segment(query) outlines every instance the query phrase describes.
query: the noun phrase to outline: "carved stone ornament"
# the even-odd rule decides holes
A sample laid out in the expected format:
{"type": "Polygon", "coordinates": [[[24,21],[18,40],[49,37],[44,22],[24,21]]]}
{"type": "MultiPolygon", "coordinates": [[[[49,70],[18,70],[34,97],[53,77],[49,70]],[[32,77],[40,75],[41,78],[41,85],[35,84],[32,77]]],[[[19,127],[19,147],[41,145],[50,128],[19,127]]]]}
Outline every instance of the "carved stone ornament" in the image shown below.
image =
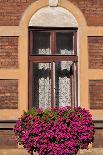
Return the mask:
{"type": "Polygon", "coordinates": [[[57,7],[59,2],[59,0],[49,0],[49,6],[52,7],[57,7]]]}

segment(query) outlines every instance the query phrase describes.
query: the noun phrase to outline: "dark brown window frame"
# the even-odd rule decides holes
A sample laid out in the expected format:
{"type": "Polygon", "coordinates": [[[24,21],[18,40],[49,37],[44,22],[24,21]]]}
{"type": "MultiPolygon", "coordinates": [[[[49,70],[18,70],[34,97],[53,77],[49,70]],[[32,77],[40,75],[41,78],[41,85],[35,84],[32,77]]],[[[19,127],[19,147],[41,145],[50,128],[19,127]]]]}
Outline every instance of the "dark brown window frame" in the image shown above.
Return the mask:
{"type": "MultiPolygon", "coordinates": [[[[54,90],[53,85],[53,62],[64,61],[73,61],[76,67],[76,71],[74,71],[76,75],[76,91],[75,89],[76,102],[75,100],[72,106],[77,106],[78,104],[78,64],[77,47],[77,28],[49,28],[33,27],[29,27],[29,59],[28,57],[29,63],[29,70],[28,72],[29,76],[28,74],[29,80],[29,91],[28,93],[29,109],[33,108],[32,107],[32,66],[33,62],[44,63],[42,62],[47,63],[47,62],[51,63],[51,107],[54,107],[54,95],[53,88],[54,90]],[[33,55],[32,52],[32,45],[33,47],[32,42],[33,44],[32,37],[32,32],[34,31],[38,31],[43,32],[41,31],[50,32],[51,34],[51,39],[50,43],[51,45],[50,49],[51,47],[51,53],[52,51],[51,55],[33,55]],[[60,31],[67,32],[73,32],[74,34],[74,48],[73,46],[74,51],[74,55],[56,55],[55,50],[56,52],[56,37],[55,32],[62,32],[60,31]]],[[[74,75],[72,78],[74,79],[74,75]]]]}

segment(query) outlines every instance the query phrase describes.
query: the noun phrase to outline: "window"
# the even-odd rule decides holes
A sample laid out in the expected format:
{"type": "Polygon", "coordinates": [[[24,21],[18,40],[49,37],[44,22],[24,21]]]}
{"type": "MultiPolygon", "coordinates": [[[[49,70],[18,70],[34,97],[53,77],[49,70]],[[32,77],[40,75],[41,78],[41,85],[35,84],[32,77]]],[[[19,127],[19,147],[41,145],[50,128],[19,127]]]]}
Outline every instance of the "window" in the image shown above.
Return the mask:
{"type": "Polygon", "coordinates": [[[76,28],[72,29],[62,28],[37,28],[29,27],[29,108],[36,107],[40,107],[45,108],[57,106],[68,106],[72,105],[73,106],[77,104],[78,102],[78,68],[77,61],[78,63],[77,48],[77,30],[76,28]]]}

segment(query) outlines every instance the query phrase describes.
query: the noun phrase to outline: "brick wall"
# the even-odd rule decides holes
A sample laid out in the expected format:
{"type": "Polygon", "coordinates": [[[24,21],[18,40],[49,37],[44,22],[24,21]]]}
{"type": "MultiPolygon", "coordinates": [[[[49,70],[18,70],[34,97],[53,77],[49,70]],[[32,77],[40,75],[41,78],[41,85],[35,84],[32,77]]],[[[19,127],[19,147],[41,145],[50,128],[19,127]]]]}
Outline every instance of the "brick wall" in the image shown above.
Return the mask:
{"type": "Polygon", "coordinates": [[[87,21],[87,23],[90,27],[90,25],[97,26],[103,26],[103,0],[67,0],[70,1],[75,5],[80,8],[80,9],[84,15],[87,21]]]}
{"type": "Polygon", "coordinates": [[[88,37],[88,45],[89,59],[89,68],[92,69],[103,69],[103,37],[88,37]]]}
{"type": "Polygon", "coordinates": [[[90,109],[103,109],[103,80],[89,80],[89,99],[90,109]]]}
{"type": "Polygon", "coordinates": [[[95,129],[95,133],[93,145],[94,148],[99,148],[103,147],[103,129],[95,129]]]}
{"type": "Polygon", "coordinates": [[[0,37],[0,68],[17,68],[18,66],[18,37],[0,37]]]}
{"type": "Polygon", "coordinates": [[[18,80],[0,80],[0,109],[14,109],[18,108],[18,80]]]}
{"type": "Polygon", "coordinates": [[[3,149],[4,147],[4,149],[17,148],[18,146],[16,142],[13,130],[0,130],[0,149],[3,149]]]}
{"type": "MultiPolygon", "coordinates": [[[[0,25],[2,26],[6,25],[5,26],[11,25],[12,26],[19,25],[20,20],[24,12],[29,5],[33,2],[38,1],[36,0],[0,0],[0,25]]],[[[80,9],[84,15],[87,21],[88,25],[100,26],[103,25],[103,1],[101,0],[67,0],[70,1],[75,5],[80,8],[80,9]]]]}
{"type": "Polygon", "coordinates": [[[20,20],[24,12],[29,5],[33,2],[34,2],[38,0],[0,0],[0,26],[14,26],[19,25],[20,20]]]}

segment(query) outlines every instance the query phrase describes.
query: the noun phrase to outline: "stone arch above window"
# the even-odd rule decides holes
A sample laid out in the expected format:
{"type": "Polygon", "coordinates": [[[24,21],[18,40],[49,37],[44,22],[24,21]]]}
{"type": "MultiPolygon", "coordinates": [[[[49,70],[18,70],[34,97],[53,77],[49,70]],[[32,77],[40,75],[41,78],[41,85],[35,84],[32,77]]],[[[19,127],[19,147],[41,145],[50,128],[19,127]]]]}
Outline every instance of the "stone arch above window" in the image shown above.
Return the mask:
{"type": "Polygon", "coordinates": [[[38,26],[53,27],[78,27],[78,24],[75,18],[72,14],[72,13],[65,9],[61,7],[46,7],[39,9],[31,18],[29,24],[29,26],[38,26]]]}

